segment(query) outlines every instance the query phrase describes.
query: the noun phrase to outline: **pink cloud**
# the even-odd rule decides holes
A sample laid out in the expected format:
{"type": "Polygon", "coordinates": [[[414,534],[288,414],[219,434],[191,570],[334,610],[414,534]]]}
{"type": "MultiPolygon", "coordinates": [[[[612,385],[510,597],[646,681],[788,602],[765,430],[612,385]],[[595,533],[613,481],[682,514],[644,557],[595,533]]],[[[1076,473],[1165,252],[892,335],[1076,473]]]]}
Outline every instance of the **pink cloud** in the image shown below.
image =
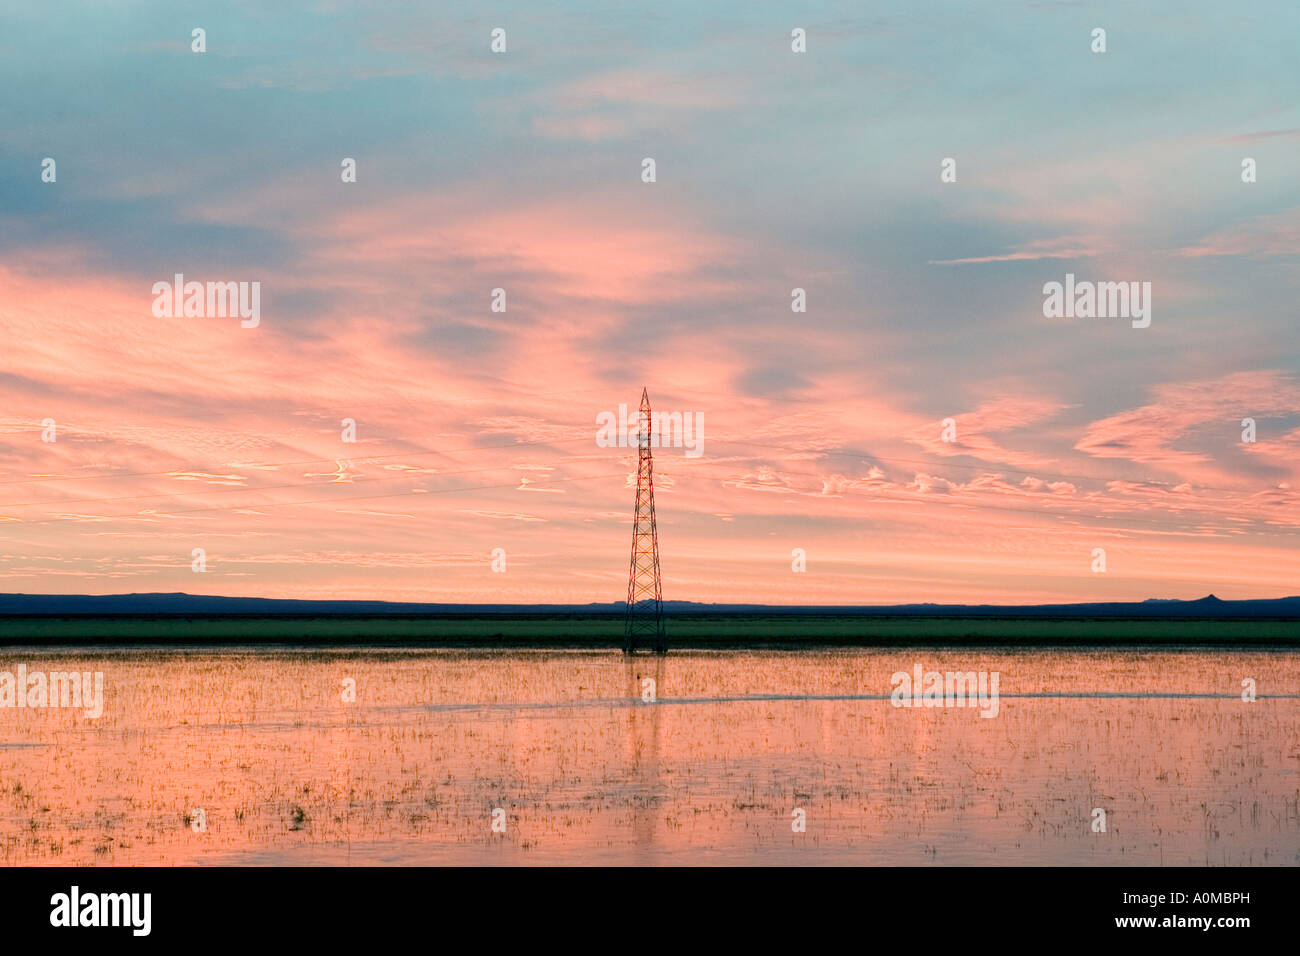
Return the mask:
{"type": "MultiPolygon", "coordinates": [[[[1218,449],[1237,448],[1241,419],[1273,417],[1300,413],[1300,385],[1286,372],[1269,370],[1237,372],[1213,380],[1162,384],[1152,388],[1153,402],[1089,424],[1075,447],[1080,451],[1095,458],[1117,458],[1158,465],[1213,482],[1235,479],[1227,469],[1212,464],[1216,459],[1209,451],[1175,447],[1177,443],[1199,427],[1214,424],[1223,432],[1218,449]]],[[[1263,455],[1277,452],[1276,446],[1268,446],[1253,453],[1263,455]]],[[[1295,469],[1294,457],[1287,467],[1295,469]]]]}
{"type": "Polygon", "coordinates": [[[1209,256],[1279,256],[1300,254],[1300,208],[1280,213],[1256,216],[1230,227],[1216,231],[1203,238],[1199,244],[1178,250],[1178,254],[1187,258],[1197,258],[1209,256]]]}

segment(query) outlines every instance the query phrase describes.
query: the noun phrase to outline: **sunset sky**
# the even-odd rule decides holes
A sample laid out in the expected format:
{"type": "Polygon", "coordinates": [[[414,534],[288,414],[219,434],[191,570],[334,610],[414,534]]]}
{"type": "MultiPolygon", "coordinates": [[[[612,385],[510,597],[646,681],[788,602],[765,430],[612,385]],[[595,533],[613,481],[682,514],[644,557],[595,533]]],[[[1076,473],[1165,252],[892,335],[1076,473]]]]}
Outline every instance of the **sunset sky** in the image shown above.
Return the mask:
{"type": "Polygon", "coordinates": [[[139,3],[4,4],[0,32],[0,592],[91,593],[162,591],[259,596],[522,603],[622,600],[626,589],[636,455],[596,444],[596,417],[649,394],[657,410],[703,415],[703,453],[656,452],[656,495],[665,599],[808,604],[1268,598],[1300,593],[1300,11],[1297,3],[917,3],[891,13],[860,3],[475,3],[470,14],[434,3],[322,3],[139,3]],[[1043,284],[1081,280],[1152,283],[1152,325],[1136,330],[1126,318],[1045,319],[1043,284]],[[261,282],[260,325],[219,317],[155,318],[152,286],[182,272],[187,280],[261,282]],[[791,289],[806,289],[807,313],[791,312],[791,289]],[[207,53],[190,52],[193,28],[206,29],[207,53]],[[357,183],[340,181],[343,158],[356,158],[357,183]],[[1092,28],[1107,29],[1107,52],[1092,53],[1092,28]],[[943,158],[956,159],[957,182],[939,181],[943,158]],[[492,28],[506,30],[507,53],[490,51],[492,28]],[[807,53],[790,51],[794,27],[807,30],[807,53]],[[507,312],[490,311],[493,288],[506,289],[507,312]],[[642,182],[642,158],[655,158],[657,182],[642,182]],[[1242,182],[1242,159],[1255,159],[1258,182],[1242,182]],[[191,571],[193,548],[206,550],[207,572],[191,571]],[[57,181],[42,182],[43,158],[56,160],[57,181]],[[356,443],[340,440],[345,418],[356,420],[356,443]]]}

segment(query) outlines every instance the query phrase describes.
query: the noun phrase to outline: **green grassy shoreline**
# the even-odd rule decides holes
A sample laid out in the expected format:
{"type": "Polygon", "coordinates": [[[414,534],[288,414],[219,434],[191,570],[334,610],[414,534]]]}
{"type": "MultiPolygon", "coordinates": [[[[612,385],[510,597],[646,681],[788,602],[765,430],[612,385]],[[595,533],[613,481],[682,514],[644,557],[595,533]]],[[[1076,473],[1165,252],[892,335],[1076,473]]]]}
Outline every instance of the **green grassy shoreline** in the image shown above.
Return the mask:
{"type": "MultiPolygon", "coordinates": [[[[138,616],[0,616],[0,646],[119,645],[272,645],[335,646],[517,648],[618,648],[622,641],[622,618],[617,615],[554,615],[301,617],[228,615],[138,616]]],[[[669,646],[680,648],[791,648],[932,646],[1159,646],[1300,647],[1300,619],[1168,619],[943,617],[899,616],[698,614],[668,619],[669,646]]]]}

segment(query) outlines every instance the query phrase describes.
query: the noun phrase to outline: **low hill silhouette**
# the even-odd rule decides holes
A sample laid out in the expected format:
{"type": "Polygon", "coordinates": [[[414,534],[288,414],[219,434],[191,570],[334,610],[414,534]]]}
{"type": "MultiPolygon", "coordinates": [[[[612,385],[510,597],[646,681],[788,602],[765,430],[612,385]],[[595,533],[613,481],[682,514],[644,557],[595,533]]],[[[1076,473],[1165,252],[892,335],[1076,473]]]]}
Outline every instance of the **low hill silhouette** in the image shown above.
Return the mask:
{"type": "MultiPolygon", "coordinates": [[[[472,616],[491,615],[622,614],[624,602],[577,604],[471,604],[279,599],[194,595],[176,592],[103,595],[0,594],[0,616],[132,615],[351,616],[472,616]]],[[[1150,599],[1145,601],[1036,605],[969,605],[937,604],[806,606],[749,604],[714,604],[672,601],[664,602],[665,611],[676,616],[722,614],[963,617],[1179,619],[1300,618],[1300,596],[1271,599],[1224,601],[1212,594],[1196,600],[1150,599]]]]}

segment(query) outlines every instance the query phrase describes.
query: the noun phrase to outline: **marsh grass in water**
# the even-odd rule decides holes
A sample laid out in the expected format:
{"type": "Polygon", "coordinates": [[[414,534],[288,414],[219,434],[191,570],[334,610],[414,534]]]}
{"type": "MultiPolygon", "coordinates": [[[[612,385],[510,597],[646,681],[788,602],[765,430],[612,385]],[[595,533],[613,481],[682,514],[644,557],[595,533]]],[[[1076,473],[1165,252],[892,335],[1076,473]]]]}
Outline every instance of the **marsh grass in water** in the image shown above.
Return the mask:
{"type": "Polygon", "coordinates": [[[9,662],[105,672],[105,709],[97,721],[67,710],[10,710],[0,726],[0,859],[9,864],[286,863],[789,863],[1298,864],[1300,855],[1300,652],[911,649],[675,653],[631,659],[604,651],[199,650],[68,650],[10,651],[9,662]],[[987,720],[971,709],[899,709],[890,705],[891,675],[919,664],[927,668],[1000,672],[999,715],[987,720]],[[1256,680],[1259,700],[1240,700],[1244,677],[1256,680]],[[1106,809],[1107,833],[1091,832],[1091,813],[1106,809]],[[645,677],[655,680],[657,702],[641,701],[645,677]],[[806,833],[791,832],[795,808],[806,812],[806,833]],[[356,679],[356,702],[343,701],[343,679],[356,679]],[[494,809],[505,810],[506,831],[492,832],[494,809]],[[202,809],[202,833],[189,825],[202,809]]]}

